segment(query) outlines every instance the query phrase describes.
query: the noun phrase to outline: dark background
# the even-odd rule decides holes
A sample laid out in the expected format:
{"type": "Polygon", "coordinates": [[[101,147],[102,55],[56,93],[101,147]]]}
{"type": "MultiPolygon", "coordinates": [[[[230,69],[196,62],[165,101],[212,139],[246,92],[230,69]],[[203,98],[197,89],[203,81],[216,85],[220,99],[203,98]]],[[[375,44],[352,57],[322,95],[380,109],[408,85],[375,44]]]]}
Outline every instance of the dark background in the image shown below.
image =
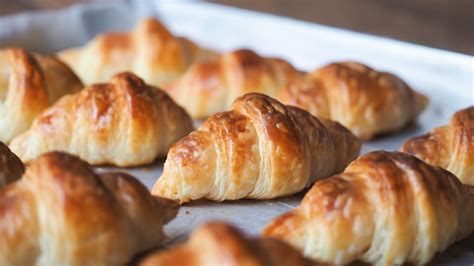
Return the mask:
{"type": "MultiPolygon", "coordinates": [[[[474,0],[212,0],[212,2],[253,10],[275,14],[342,28],[378,35],[434,47],[474,55],[474,0]]],[[[77,2],[89,2],[98,0],[0,0],[0,15],[10,14],[22,11],[64,7],[77,2]]],[[[107,0],[111,1],[121,1],[119,0],[107,0]]]]}

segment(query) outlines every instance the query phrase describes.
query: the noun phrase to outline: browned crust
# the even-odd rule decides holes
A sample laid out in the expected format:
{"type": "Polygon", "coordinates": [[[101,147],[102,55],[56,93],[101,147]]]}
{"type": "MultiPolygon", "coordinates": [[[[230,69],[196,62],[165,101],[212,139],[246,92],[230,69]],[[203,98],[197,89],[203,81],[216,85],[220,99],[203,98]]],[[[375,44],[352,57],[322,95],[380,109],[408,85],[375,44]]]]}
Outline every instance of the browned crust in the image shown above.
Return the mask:
{"type": "Polygon", "coordinates": [[[336,122],[319,120],[302,109],[286,106],[266,95],[257,93],[248,93],[236,99],[230,111],[215,114],[207,119],[198,129],[176,143],[169,150],[163,174],[157,181],[152,191],[154,194],[185,202],[204,197],[216,201],[239,199],[244,197],[259,198],[274,198],[296,193],[318,179],[323,178],[340,171],[358,156],[361,144],[358,139],[348,130],[336,122]],[[184,193],[181,187],[190,187],[184,193]],[[216,183],[220,184],[218,188],[213,188],[216,183]],[[216,177],[223,180],[215,181],[216,177]]]}
{"type": "MultiPolygon", "coordinates": [[[[417,158],[404,153],[394,152],[376,151],[363,156],[351,163],[343,173],[317,182],[305,196],[300,206],[272,221],[263,231],[263,236],[271,236],[285,241],[302,250],[311,250],[317,246],[319,254],[326,254],[325,261],[336,263],[348,263],[355,260],[368,260],[365,253],[373,249],[372,241],[390,235],[385,241],[394,241],[399,245],[392,250],[382,250],[382,254],[372,254],[372,258],[387,259],[386,263],[393,264],[393,256],[401,256],[406,262],[425,263],[438,251],[450,244],[467,236],[474,230],[474,209],[470,203],[474,202],[474,187],[465,186],[452,174],[438,167],[430,166],[417,158]],[[422,251],[425,256],[420,255],[408,258],[405,247],[415,244],[420,237],[425,241],[435,241],[429,245],[439,249],[422,251]],[[354,253],[341,258],[327,256],[327,254],[337,254],[338,250],[347,252],[349,246],[354,253]],[[323,237],[326,242],[317,244],[319,237],[323,237]],[[313,233],[321,231],[321,235],[313,233]]],[[[307,256],[323,259],[317,255],[308,251],[307,256]]],[[[367,261],[376,264],[376,259],[367,261]]]]}
{"type": "Polygon", "coordinates": [[[60,58],[75,70],[85,83],[90,84],[107,81],[114,75],[120,72],[127,71],[133,72],[151,84],[157,86],[162,86],[178,78],[193,62],[215,57],[217,53],[202,48],[187,39],[175,36],[157,19],[149,17],[140,21],[135,28],[127,32],[107,32],[97,36],[83,47],[66,50],[59,53],[60,58]]]}
{"type": "Polygon", "coordinates": [[[25,169],[24,165],[18,157],[13,153],[10,150],[4,143],[0,142],[0,189],[7,184],[15,181],[19,179],[22,175],[25,169]]]}
{"type": "Polygon", "coordinates": [[[58,99],[67,94],[73,94],[81,90],[84,86],[83,84],[76,74],[64,63],[55,56],[48,56],[36,54],[34,56],[43,71],[47,87],[48,87],[48,96],[50,104],[52,104],[58,100],[58,99]]]}
{"type": "Polygon", "coordinates": [[[216,112],[221,112],[227,110],[236,98],[245,94],[254,92],[261,93],[274,97],[288,82],[293,81],[300,77],[300,73],[290,64],[282,59],[262,57],[253,51],[246,49],[240,49],[224,54],[217,58],[211,60],[198,62],[192,65],[180,79],[167,86],[166,90],[196,118],[201,118],[209,116],[216,112]]]}
{"type": "MultiPolygon", "coordinates": [[[[18,137],[12,142],[11,147],[23,160],[28,161],[44,152],[55,150],[64,150],[77,155],[94,164],[112,163],[126,166],[149,163],[157,157],[166,154],[168,147],[177,139],[187,134],[193,129],[192,120],[183,108],[179,106],[163,91],[155,87],[148,86],[144,81],[131,73],[125,72],[116,75],[107,83],[100,83],[89,86],[77,93],[63,98],[36,119],[29,131],[18,137]],[[90,161],[89,150],[80,150],[83,149],[70,143],[85,141],[86,137],[88,143],[93,143],[109,149],[113,145],[123,144],[121,152],[129,154],[133,157],[125,158],[108,154],[90,161]],[[76,126],[80,126],[82,135],[76,134],[76,126]],[[42,138],[35,142],[29,138],[42,138]],[[37,145],[31,149],[28,145],[37,145]],[[147,148],[143,145],[154,145],[147,148]],[[118,141],[127,141],[125,144],[118,141]]],[[[103,151],[96,150],[95,153],[103,151]]]]}
{"type": "Polygon", "coordinates": [[[192,234],[190,240],[167,251],[159,251],[152,254],[145,258],[139,265],[180,265],[184,266],[191,265],[242,265],[300,265],[320,265],[316,263],[304,258],[300,253],[286,244],[275,239],[248,238],[235,228],[222,222],[209,222],[196,229],[192,234]]]}
{"type": "Polygon", "coordinates": [[[19,85],[19,88],[14,88],[16,97],[15,98],[16,102],[25,107],[22,111],[32,113],[30,114],[37,113],[45,108],[49,105],[47,87],[43,73],[38,63],[34,57],[25,50],[17,48],[3,50],[10,59],[11,72],[14,76],[13,84],[19,85]]]}
{"type": "Polygon", "coordinates": [[[0,49],[0,68],[5,69],[9,76],[5,78],[9,81],[5,83],[8,87],[2,89],[2,99],[6,117],[4,119],[8,121],[9,127],[0,131],[0,141],[9,142],[18,135],[29,128],[33,120],[45,109],[65,94],[73,93],[79,91],[82,87],[82,83],[77,77],[68,67],[53,56],[34,55],[22,49],[16,48],[0,49]]]}
{"type": "Polygon", "coordinates": [[[474,106],[472,106],[457,112],[453,115],[449,124],[434,129],[426,134],[412,138],[406,141],[402,147],[401,151],[414,155],[430,164],[436,165],[451,171],[457,176],[466,184],[474,185],[474,106]]]}
{"type": "Polygon", "coordinates": [[[374,137],[379,134],[397,130],[414,120],[428,104],[428,98],[411,89],[406,83],[396,76],[390,73],[380,72],[362,64],[353,62],[343,62],[330,64],[307,74],[301,79],[288,85],[280,94],[278,98],[284,103],[298,106],[319,117],[335,120],[352,130],[359,137],[366,140],[374,137]]]}
{"type": "Polygon", "coordinates": [[[45,263],[60,264],[65,261],[74,262],[74,266],[89,262],[101,264],[125,264],[137,253],[155,246],[163,240],[163,225],[177,215],[176,204],[168,204],[151,196],[146,187],[133,177],[123,173],[95,174],[87,163],[74,156],[58,152],[51,152],[41,156],[30,164],[23,178],[0,192],[0,245],[4,251],[0,256],[0,261],[14,264],[35,264],[44,249],[54,248],[63,252],[67,257],[48,257],[45,263]],[[46,225],[39,216],[43,215],[45,211],[51,220],[46,225]],[[49,231],[51,224],[54,224],[54,235],[49,231]],[[68,249],[58,246],[68,242],[68,249]],[[75,252],[70,252],[69,248],[73,248],[75,252]]]}

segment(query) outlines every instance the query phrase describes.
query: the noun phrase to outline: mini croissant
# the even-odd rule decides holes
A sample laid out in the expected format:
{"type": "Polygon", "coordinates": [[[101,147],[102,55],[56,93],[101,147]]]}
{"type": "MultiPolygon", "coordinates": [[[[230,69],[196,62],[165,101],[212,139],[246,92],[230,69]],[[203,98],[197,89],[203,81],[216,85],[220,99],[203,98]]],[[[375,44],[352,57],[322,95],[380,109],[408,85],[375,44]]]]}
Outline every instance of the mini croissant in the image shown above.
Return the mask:
{"type": "Polygon", "coordinates": [[[72,71],[63,63],[54,57],[50,56],[33,55],[21,49],[0,49],[0,90],[2,103],[0,107],[0,141],[9,142],[15,137],[29,128],[34,118],[64,95],[77,92],[82,88],[82,83],[72,71]]]}
{"type": "Polygon", "coordinates": [[[280,59],[272,58],[264,58],[249,50],[238,50],[212,60],[196,63],[179,79],[164,89],[181,105],[188,111],[193,118],[205,118],[217,112],[222,112],[228,109],[236,98],[250,92],[256,92],[266,94],[273,97],[289,82],[299,77],[299,72],[288,63],[280,59]]]}
{"type": "Polygon", "coordinates": [[[367,140],[379,134],[399,130],[415,119],[424,109],[428,103],[427,97],[413,90],[399,78],[389,73],[379,72],[359,63],[349,62],[331,64],[307,74],[303,78],[291,83],[279,93],[278,99],[285,104],[297,106],[308,111],[315,116],[334,120],[339,122],[350,130],[361,139],[367,140]]]}
{"type": "Polygon", "coordinates": [[[295,107],[286,106],[263,94],[251,93],[238,98],[232,106],[232,110],[214,115],[207,119],[198,130],[193,132],[173,145],[169,151],[162,175],[157,181],[152,190],[152,194],[182,202],[204,198],[216,201],[233,200],[244,198],[266,199],[289,195],[300,191],[316,180],[341,172],[358,155],[361,144],[351,132],[335,122],[317,119],[305,111],[295,107]]]}
{"type": "Polygon", "coordinates": [[[7,184],[20,179],[20,178],[24,171],[24,166],[20,159],[14,154],[10,150],[4,143],[0,142],[0,189],[4,187],[7,184]]]}
{"type": "Polygon", "coordinates": [[[148,83],[155,86],[162,86],[174,80],[183,74],[186,69],[195,61],[202,60],[216,56],[214,52],[203,49],[187,39],[173,36],[158,20],[151,18],[142,20],[133,31],[122,33],[106,33],[97,36],[84,47],[70,49],[59,53],[60,58],[64,60],[82,79],[87,84],[107,81],[115,74],[126,71],[132,72],[142,78],[148,83]]]}
{"type": "Polygon", "coordinates": [[[454,242],[469,236],[474,230],[474,187],[462,184],[455,176],[441,168],[429,165],[413,156],[404,153],[377,151],[368,154],[351,163],[343,173],[317,182],[305,196],[300,206],[276,219],[265,228],[263,235],[283,240],[297,248],[307,256],[327,263],[343,264],[358,260],[374,264],[392,265],[405,263],[424,264],[430,261],[436,252],[441,252],[454,242]]]}
{"type": "Polygon", "coordinates": [[[10,147],[24,162],[28,162],[43,153],[56,150],[64,151],[78,156],[92,164],[104,164],[108,163],[120,166],[131,166],[150,163],[158,156],[165,156],[172,143],[189,133],[193,127],[191,119],[183,109],[174,103],[172,99],[164,92],[156,88],[146,85],[142,80],[130,73],[122,73],[113,77],[109,83],[92,85],[73,95],[67,95],[37,118],[30,129],[12,141],[10,147]]]}
{"type": "Polygon", "coordinates": [[[154,253],[145,258],[139,265],[142,266],[166,266],[170,265],[189,266],[200,266],[215,265],[224,266],[228,265],[263,266],[302,266],[319,265],[301,256],[299,252],[288,245],[275,239],[265,238],[248,238],[236,229],[229,225],[221,222],[209,222],[194,231],[187,242],[169,250],[154,253]]]}
{"type": "Polygon", "coordinates": [[[412,138],[405,143],[401,150],[407,153],[412,154],[430,164],[436,165],[448,170],[457,176],[464,183],[474,186],[474,106],[459,111],[454,114],[449,125],[439,127],[424,135],[412,138]]]}
{"type": "Polygon", "coordinates": [[[15,265],[70,265],[124,265],[136,254],[158,245],[164,239],[163,226],[177,214],[177,205],[162,199],[152,197],[146,188],[138,180],[124,173],[109,173],[98,175],[94,173],[88,164],[71,155],[57,152],[53,152],[41,156],[29,165],[22,179],[9,185],[0,192],[0,265],[6,266],[15,265]]]}

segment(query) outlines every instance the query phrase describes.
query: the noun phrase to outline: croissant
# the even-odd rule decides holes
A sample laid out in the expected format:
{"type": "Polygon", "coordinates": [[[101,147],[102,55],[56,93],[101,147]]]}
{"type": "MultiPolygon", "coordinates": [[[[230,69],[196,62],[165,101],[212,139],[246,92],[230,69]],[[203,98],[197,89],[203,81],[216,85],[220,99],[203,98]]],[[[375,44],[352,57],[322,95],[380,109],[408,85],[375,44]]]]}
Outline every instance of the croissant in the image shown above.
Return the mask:
{"type": "Polygon", "coordinates": [[[7,184],[17,180],[20,178],[24,171],[24,166],[20,159],[14,154],[10,150],[4,143],[0,142],[0,189],[3,188],[7,184]]]}
{"type": "Polygon", "coordinates": [[[124,265],[137,253],[154,247],[163,240],[163,225],[177,215],[177,205],[151,196],[147,189],[138,180],[124,173],[108,173],[99,175],[95,174],[88,164],[71,155],[58,152],[53,152],[41,156],[29,165],[22,179],[9,185],[0,192],[0,266],[16,265],[124,265]]]}
{"type": "Polygon", "coordinates": [[[188,111],[193,118],[202,118],[207,117],[217,112],[228,110],[234,100],[238,97],[251,92],[256,92],[266,94],[272,97],[276,96],[278,91],[284,87],[286,83],[299,77],[299,72],[288,63],[280,59],[272,58],[264,58],[249,50],[237,50],[215,59],[196,63],[179,79],[164,88],[170,95],[174,99],[188,111]]]}
{"type": "Polygon", "coordinates": [[[302,78],[291,83],[281,90],[277,98],[282,102],[286,104],[297,106],[308,111],[315,116],[335,120],[351,130],[355,135],[364,140],[370,139],[377,135],[399,130],[415,119],[424,110],[428,103],[427,97],[413,90],[404,82],[393,74],[376,71],[362,64],[351,62],[344,62],[331,64],[307,74],[302,78]]]}
{"type": "Polygon", "coordinates": [[[450,124],[445,126],[439,127],[428,133],[408,140],[403,146],[401,151],[414,155],[428,163],[439,166],[453,173],[465,184],[474,185],[474,106],[456,112],[451,119],[450,124]]]}
{"type": "Polygon", "coordinates": [[[162,86],[181,76],[192,63],[199,60],[203,60],[217,56],[215,52],[201,48],[187,39],[173,36],[157,19],[148,18],[142,20],[133,31],[122,33],[106,33],[97,36],[83,47],[69,49],[59,53],[59,57],[65,61],[79,76],[87,84],[107,81],[114,75],[120,72],[129,71],[133,72],[142,78],[148,83],[155,86],[162,86]]]}
{"type": "Polygon", "coordinates": [[[238,98],[232,106],[232,110],[214,115],[207,119],[198,130],[193,132],[173,145],[168,153],[162,176],[156,182],[152,190],[152,194],[182,202],[204,198],[216,201],[233,200],[244,198],[266,199],[289,195],[300,191],[316,180],[342,171],[349,162],[356,158],[360,150],[360,143],[351,132],[335,122],[317,119],[304,110],[284,105],[266,95],[255,93],[250,93],[238,98]]]}
{"type": "Polygon", "coordinates": [[[2,103],[0,107],[0,141],[5,142],[9,142],[15,137],[29,128],[33,120],[37,115],[64,95],[76,92],[82,88],[82,83],[72,71],[67,66],[57,59],[51,56],[33,55],[24,50],[20,49],[0,49],[0,88],[2,103]]]}
{"type": "Polygon", "coordinates": [[[155,252],[145,258],[139,265],[142,266],[153,266],[178,265],[182,266],[215,265],[237,265],[256,266],[260,265],[277,266],[302,266],[319,265],[303,257],[299,252],[288,245],[275,239],[265,238],[249,238],[243,235],[240,231],[225,223],[221,222],[209,222],[195,230],[188,241],[167,251],[155,252]]]}
{"type": "Polygon", "coordinates": [[[343,173],[315,183],[305,196],[300,206],[292,211],[277,218],[264,228],[263,235],[278,238],[296,247],[307,256],[320,261],[339,264],[359,260],[370,263],[390,265],[407,263],[422,264],[427,263],[437,252],[441,252],[454,242],[470,235],[474,230],[474,187],[464,185],[452,174],[438,167],[431,166],[413,156],[397,152],[376,151],[361,157],[349,165],[343,173]]]}
{"type": "Polygon", "coordinates": [[[11,142],[10,147],[24,162],[28,162],[43,153],[56,150],[65,151],[78,156],[92,164],[104,164],[108,163],[120,166],[131,166],[150,163],[158,156],[164,156],[172,143],[189,133],[193,127],[191,119],[183,109],[174,103],[172,99],[164,92],[156,88],[146,85],[142,80],[130,73],[122,73],[113,77],[109,83],[92,85],[73,95],[67,95],[35,119],[32,126],[29,130],[17,137],[11,142]]]}

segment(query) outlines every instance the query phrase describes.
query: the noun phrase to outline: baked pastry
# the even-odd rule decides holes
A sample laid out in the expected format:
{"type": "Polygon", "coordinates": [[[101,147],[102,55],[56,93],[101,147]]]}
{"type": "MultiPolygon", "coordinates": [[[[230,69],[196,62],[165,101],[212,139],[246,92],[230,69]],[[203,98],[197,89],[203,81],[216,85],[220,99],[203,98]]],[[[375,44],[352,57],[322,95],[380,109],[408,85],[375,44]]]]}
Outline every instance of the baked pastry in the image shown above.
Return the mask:
{"type": "Polygon", "coordinates": [[[243,235],[240,231],[225,223],[221,222],[209,222],[194,231],[188,241],[169,250],[156,252],[148,256],[138,264],[141,266],[154,266],[177,265],[184,266],[215,265],[226,266],[224,265],[271,266],[302,266],[317,265],[316,263],[303,257],[299,252],[288,245],[278,240],[269,238],[249,238],[243,235]]]}
{"type": "Polygon", "coordinates": [[[441,252],[454,242],[470,235],[474,230],[474,187],[462,184],[455,176],[443,169],[429,165],[413,156],[398,152],[375,151],[361,157],[349,165],[343,173],[317,182],[305,196],[300,206],[276,219],[265,228],[263,235],[283,240],[297,248],[307,256],[324,262],[343,264],[358,260],[374,264],[390,265],[407,263],[422,264],[429,262],[436,252],[441,252]]]}
{"type": "Polygon", "coordinates": [[[266,94],[272,97],[276,96],[278,91],[282,89],[288,82],[294,80],[300,76],[299,72],[288,63],[280,59],[272,58],[264,58],[249,50],[238,50],[226,54],[216,59],[194,64],[190,68],[180,79],[165,87],[165,90],[181,105],[188,111],[193,118],[205,118],[217,112],[222,112],[228,110],[234,100],[238,97],[251,92],[256,92],[266,94]]]}
{"type": "Polygon", "coordinates": [[[82,88],[82,83],[72,71],[63,63],[54,57],[50,56],[33,55],[24,50],[15,48],[9,49],[0,49],[0,98],[2,101],[0,108],[0,141],[9,143],[16,136],[29,128],[34,118],[47,107],[51,105],[64,95],[77,92],[82,88]]]}
{"type": "Polygon", "coordinates": [[[355,135],[364,140],[368,140],[380,134],[399,130],[415,119],[424,110],[428,103],[427,97],[413,90],[403,81],[395,75],[374,70],[365,65],[353,62],[343,62],[330,64],[305,75],[302,79],[295,81],[282,90],[277,98],[283,103],[297,106],[308,111],[315,116],[335,120],[351,130],[355,135]]]}
{"type": "Polygon", "coordinates": [[[164,156],[172,143],[189,133],[193,127],[191,119],[183,109],[174,103],[172,99],[164,92],[156,88],[146,85],[141,79],[130,73],[122,73],[113,77],[109,83],[90,85],[77,94],[65,96],[54,105],[36,118],[31,128],[16,138],[11,142],[10,147],[24,162],[28,162],[43,153],[56,150],[64,151],[78,156],[92,164],[111,164],[119,166],[133,166],[149,163],[159,156],[164,156]]]}
{"type": "Polygon", "coordinates": [[[14,154],[10,150],[4,143],[0,142],[0,189],[4,187],[7,184],[20,179],[24,171],[24,166],[20,159],[14,154]]]}
{"type": "Polygon", "coordinates": [[[152,194],[182,202],[204,198],[216,201],[233,200],[244,198],[267,199],[289,195],[300,191],[316,180],[341,172],[360,152],[360,143],[352,133],[337,123],[327,120],[318,120],[307,112],[298,108],[284,105],[266,95],[255,93],[250,93],[236,99],[230,111],[216,114],[207,119],[198,130],[193,132],[173,145],[168,153],[162,176],[158,179],[152,190],[152,194]]]}
{"type": "Polygon", "coordinates": [[[456,112],[451,119],[450,124],[445,126],[439,127],[426,134],[409,139],[403,146],[401,151],[414,155],[428,163],[439,166],[451,172],[459,178],[465,184],[474,185],[474,106],[456,112]]]}
{"type": "Polygon", "coordinates": [[[182,75],[189,65],[196,61],[211,58],[217,55],[217,53],[201,48],[187,39],[173,36],[157,19],[147,18],[140,21],[136,28],[129,32],[119,33],[108,32],[97,36],[83,47],[70,49],[60,52],[59,57],[65,61],[79,76],[87,84],[107,81],[115,74],[126,71],[132,72],[142,78],[149,84],[156,86],[162,86],[172,81],[182,75]]]}
{"type": "Polygon", "coordinates": [[[41,156],[29,165],[22,179],[9,185],[0,192],[0,262],[2,266],[20,265],[125,265],[135,254],[152,248],[163,240],[163,226],[177,214],[177,205],[162,199],[152,197],[146,188],[136,179],[124,173],[95,174],[88,164],[71,155],[57,152],[53,152],[41,156]]]}

